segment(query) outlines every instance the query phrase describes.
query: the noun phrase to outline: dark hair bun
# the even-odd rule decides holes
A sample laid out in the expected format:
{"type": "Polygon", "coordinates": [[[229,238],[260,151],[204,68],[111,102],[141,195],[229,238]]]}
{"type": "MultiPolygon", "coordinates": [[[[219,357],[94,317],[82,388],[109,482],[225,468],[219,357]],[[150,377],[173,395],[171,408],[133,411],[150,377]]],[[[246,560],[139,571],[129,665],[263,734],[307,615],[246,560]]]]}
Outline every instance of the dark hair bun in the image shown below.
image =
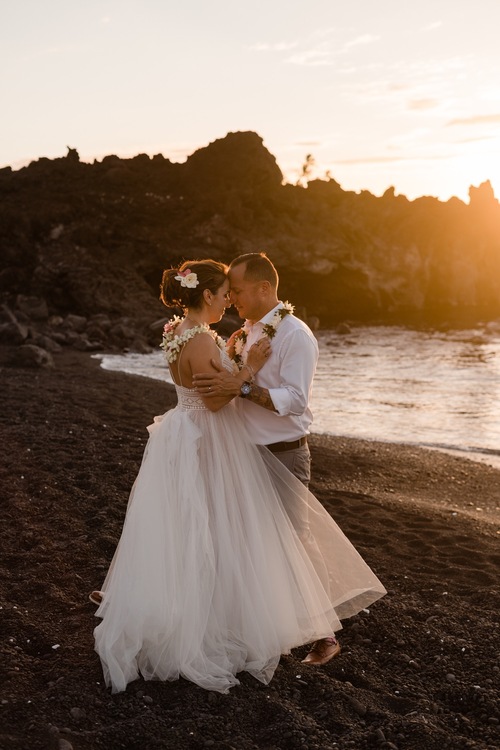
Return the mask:
{"type": "Polygon", "coordinates": [[[183,262],[179,268],[166,269],[163,273],[160,289],[160,299],[167,307],[198,308],[202,306],[204,289],[209,289],[214,295],[227,278],[227,266],[214,260],[197,260],[183,262]],[[188,272],[196,274],[197,286],[183,286],[177,277],[182,274],[186,275],[188,272]]]}

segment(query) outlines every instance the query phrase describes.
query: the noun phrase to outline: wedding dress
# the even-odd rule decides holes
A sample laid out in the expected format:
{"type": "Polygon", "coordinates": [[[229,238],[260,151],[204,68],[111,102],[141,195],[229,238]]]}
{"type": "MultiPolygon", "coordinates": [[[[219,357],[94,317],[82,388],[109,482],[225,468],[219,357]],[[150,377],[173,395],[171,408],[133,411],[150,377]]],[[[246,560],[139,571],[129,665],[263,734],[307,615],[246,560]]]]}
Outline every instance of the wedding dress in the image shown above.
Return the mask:
{"type": "MultiPolygon", "coordinates": [[[[181,676],[206,689],[224,692],[240,682],[235,675],[244,670],[266,684],[270,681],[281,657],[293,648],[331,634],[341,628],[340,619],[353,615],[385,594],[383,586],[318,501],[267,449],[253,445],[232,403],[215,413],[208,410],[195,390],[176,385],[178,406],[154,420],[139,472],[131,493],[122,535],[103,586],[104,599],[96,614],[104,619],[95,629],[95,647],[102,663],[106,684],[118,693],[141,674],[145,679],[174,680],[181,676]]],[[[225,352],[220,352],[224,366],[233,367],[225,352]]]]}

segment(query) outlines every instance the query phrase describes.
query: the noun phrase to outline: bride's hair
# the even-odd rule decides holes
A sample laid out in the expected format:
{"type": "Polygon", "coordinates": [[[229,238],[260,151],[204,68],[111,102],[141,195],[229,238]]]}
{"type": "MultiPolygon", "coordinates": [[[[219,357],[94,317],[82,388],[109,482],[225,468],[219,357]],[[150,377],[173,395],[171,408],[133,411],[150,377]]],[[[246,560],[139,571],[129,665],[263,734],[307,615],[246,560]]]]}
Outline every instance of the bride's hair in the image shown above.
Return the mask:
{"type": "Polygon", "coordinates": [[[224,264],[214,260],[199,260],[185,261],[177,268],[166,269],[163,273],[160,289],[160,300],[168,307],[179,307],[184,309],[189,307],[197,309],[202,307],[204,289],[209,289],[214,295],[227,278],[228,267],[224,264]],[[199,284],[193,288],[181,285],[180,281],[174,278],[180,273],[184,273],[188,270],[196,274],[199,284]]]}

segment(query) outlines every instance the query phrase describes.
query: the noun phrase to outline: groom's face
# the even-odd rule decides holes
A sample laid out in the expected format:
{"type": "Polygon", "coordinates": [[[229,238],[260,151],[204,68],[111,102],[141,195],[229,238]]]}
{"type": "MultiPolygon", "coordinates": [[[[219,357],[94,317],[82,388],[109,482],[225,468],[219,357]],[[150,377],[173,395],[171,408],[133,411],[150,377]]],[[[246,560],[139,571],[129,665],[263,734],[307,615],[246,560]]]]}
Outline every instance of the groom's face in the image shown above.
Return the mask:
{"type": "Polygon", "coordinates": [[[259,320],[261,316],[261,300],[258,292],[262,282],[249,280],[244,278],[245,274],[246,264],[242,263],[229,270],[230,292],[230,296],[231,302],[236,309],[240,317],[249,320],[259,320]]]}

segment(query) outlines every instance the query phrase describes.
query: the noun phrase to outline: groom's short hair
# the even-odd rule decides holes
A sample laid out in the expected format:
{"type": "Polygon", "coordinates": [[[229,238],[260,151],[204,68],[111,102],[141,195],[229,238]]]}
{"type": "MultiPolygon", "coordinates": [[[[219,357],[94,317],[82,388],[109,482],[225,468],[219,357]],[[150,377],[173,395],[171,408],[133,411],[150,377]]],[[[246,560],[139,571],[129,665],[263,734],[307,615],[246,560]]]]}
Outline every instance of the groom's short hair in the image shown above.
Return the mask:
{"type": "Polygon", "coordinates": [[[279,277],[276,269],[264,252],[260,253],[249,253],[241,255],[234,259],[230,264],[229,271],[236,266],[245,264],[244,279],[252,281],[268,281],[274,289],[278,289],[279,277]]]}

